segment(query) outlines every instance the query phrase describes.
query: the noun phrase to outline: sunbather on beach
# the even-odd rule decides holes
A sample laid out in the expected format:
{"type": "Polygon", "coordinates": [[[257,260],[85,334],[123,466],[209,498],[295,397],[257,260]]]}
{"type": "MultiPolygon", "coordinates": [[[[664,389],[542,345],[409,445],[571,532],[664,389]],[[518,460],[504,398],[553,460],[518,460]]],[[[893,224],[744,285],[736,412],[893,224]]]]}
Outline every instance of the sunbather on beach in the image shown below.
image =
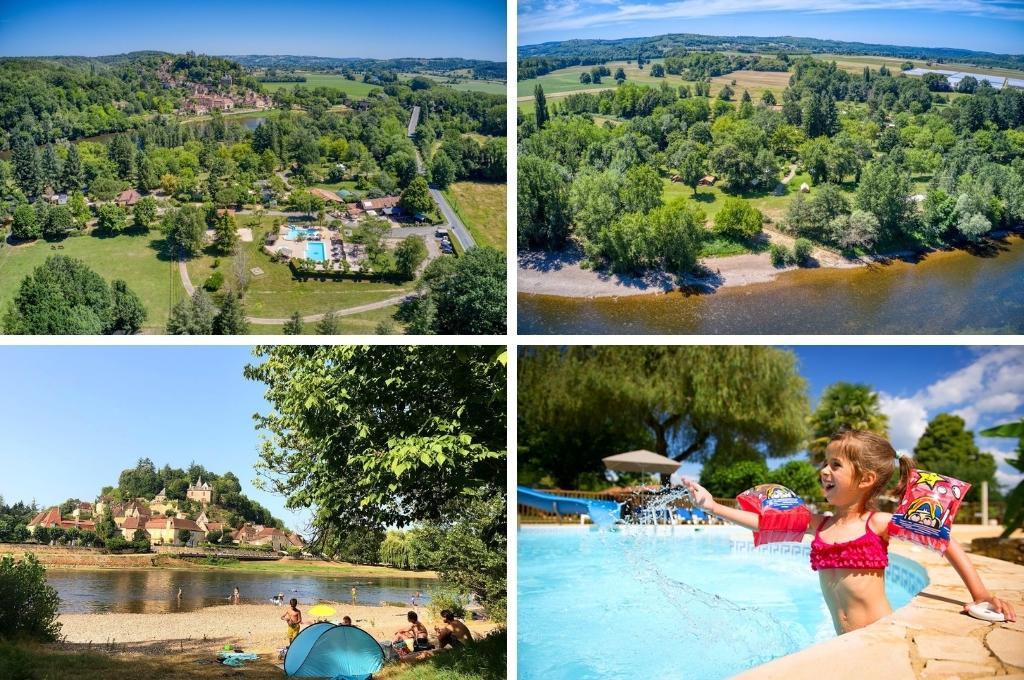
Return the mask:
{"type": "Polygon", "coordinates": [[[413,611],[409,611],[407,616],[410,626],[395,633],[394,642],[399,643],[406,639],[411,641],[411,646],[412,651],[423,651],[432,649],[432,645],[429,643],[427,630],[423,624],[419,622],[417,614],[413,611]]]}
{"type": "Polygon", "coordinates": [[[455,618],[453,613],[449,610],[442,610],[440,613],[444,624],[435,628],[438,638],[438,647],[443,649],[446,645],[454,648],[459,647],[473,640],[471,632],[463,622],[455,618]]]}
{"type": "Polygon", "coordinates": [[[289,608],[280,618],[286,622],[288,629],[287,630],[289,646],[301,629],[302,617],[301,612],[297,607],[297,599],[293,598],[289,602],[289,608]]]}

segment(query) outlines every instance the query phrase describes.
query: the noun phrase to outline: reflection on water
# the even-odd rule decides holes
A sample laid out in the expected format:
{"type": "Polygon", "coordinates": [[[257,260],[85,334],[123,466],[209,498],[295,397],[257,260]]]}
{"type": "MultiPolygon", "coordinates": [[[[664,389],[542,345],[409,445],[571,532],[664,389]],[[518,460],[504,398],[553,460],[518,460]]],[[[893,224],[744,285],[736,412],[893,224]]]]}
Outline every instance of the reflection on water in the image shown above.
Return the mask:
{"type": "Polygon", "coordinates": [[[336,577],[299,574],[270,574],[245,572],[169,570],[120,570],[98,571],[64,570],[49,568],[46,580],[57,590],[61,600],[60,613],[158,613],[193,610],[228,603],[234,588],[239,587],[243,603],[268,603],[277,593],[283,593],[286,601],[294,596],[302,605],[324,600],[352,602],[352,588],[356,589],[357,604],[377,604],[382,601],[408,603],[417,592],[424,593],[421,603],[427,599],[426,590],[436,582],[431,579],[411,578],[336,577]],[[180,600],[176,597],[180,587],[182,594],[180,600]]]}
{"type": "Polygon", "coordinates": [[[523,294],[518,297],[519,332],[538,334],[562,333],[697,334],[731,333],[872,334],[1024,333],[1024,239],[1014,235],[981,252],[934,252],[916,264],[898,261],[847,270],[806,269],[780,275],[774,282],[724,289],[708,295],[675,293],[616,298],[578,299],[523,294]]]}

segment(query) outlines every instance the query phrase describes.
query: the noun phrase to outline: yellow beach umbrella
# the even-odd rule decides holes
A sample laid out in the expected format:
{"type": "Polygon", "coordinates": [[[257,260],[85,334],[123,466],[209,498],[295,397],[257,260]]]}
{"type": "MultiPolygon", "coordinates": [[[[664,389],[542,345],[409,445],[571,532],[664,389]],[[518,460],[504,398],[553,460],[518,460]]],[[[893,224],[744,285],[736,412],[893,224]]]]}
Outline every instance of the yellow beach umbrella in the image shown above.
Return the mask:
{"type": "Polygon", "coordinates": [[[333,615],[337,612],[334,608],[324,604],[319,604],[312,607],[308,610],[309,614],[316,617],[324,617],[333,615]]]}

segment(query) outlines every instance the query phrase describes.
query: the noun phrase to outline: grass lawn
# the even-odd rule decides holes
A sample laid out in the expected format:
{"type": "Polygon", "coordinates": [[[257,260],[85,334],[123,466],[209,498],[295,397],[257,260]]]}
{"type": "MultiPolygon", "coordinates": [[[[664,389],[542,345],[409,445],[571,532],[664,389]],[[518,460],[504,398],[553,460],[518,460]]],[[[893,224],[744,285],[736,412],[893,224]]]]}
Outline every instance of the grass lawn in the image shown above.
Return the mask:
{"type": "MultiPolygon", "coordinates": [[[[398,304],[342,317],[336,317],[341,334],[359,334],[372,335],[376,333],[379,324],[386,321],[391,323],[394,328],[394,334],[403,334],[405,325],[392,318],[399,308],[398,304]]],[[[283,324],[275,325],[262,325],[250,324],[250,335],[278,335],[283,334],[283,324]]],[[[316,331],[316,322],[303,324],[303,335],[314,335],[316,331]]]]}
{"type": "Polygon", "coordinates": [[[72,644],[65,645],[30,643],[16,644],[0,639],[0,677],[25,680],[93,680],[100,677],[106,680],[136,680],[143,678],[154,680],[194,680],[219,679],[236,674],[249,680],[280,680],[282,671],[264,654],[260,660],[246,665],[244,669],[226,674],[226,666],[211,662],[212,654],[208,652],[169,653],[159,656],[147,656],[136,654],[115,656],[89,651],[89,646],[72,644]]]}
{"type": "Polygon", "coordinates": [[[465,181],[454,183],[444,191],[445,197],[456,211],[469,230],[477,244],[490,246],[502,252],[506,252],[506,240],[507,228],[506,224],[507,188],[506,183],[493,183],[465,181]]]}
{"type": "Polygon", "coordinates": [[[452,650],[447,650],[418,663],[400,664],[385,667],[381,673],[374,676],[382,680],[505,680],[507,676],[507,630],[498,630],[480,641],[452,650]]]}
{"type": "MultiPolygon", "coordinates": [[[[265,235],[281,217],[265,216],[253,233],[254,241],[243,244],[249,260],[248,267],[260,267],[264,273],[252,279],[245,297],[245,308],[248,316],[267,318],[286,318],[296,311],[303,315],[342,309],[379,301],[411,291],[416,287],[414,282],[397,283],[344,280],[295,280],[287,263],[274,263],[262,248],[265,235]]],[[[222,269],[226,279],[230,274],[233,257],[216,257],[212,251],[188,262],[189,275],[194,286],[201,286],[214,270],[214,260],[219,260],[218,268],[222,269]]],[[[241,216],[235,220],[239,227],[251,227],[251,216],[241,216]]]]}
{"type": "Polygon", "coordinates": [[[4,310],[14,297],[23,278],[52,255],[64,255],[80,259],[109,282],[113,279],[123,279],[141,299],[148,313],[143,329],[144,333],[164,333],[170,307],[185,295],[175,263],[160,259],[158,255],[161,248],[162,236],[158,229],[145,233],[133,231],[116,236],[98,236],[95,232],[62,240],[63,249],[51,250],[51,243],[42,240],[14,247],[7,245],[0,249],[0,310],[4,310]]]}

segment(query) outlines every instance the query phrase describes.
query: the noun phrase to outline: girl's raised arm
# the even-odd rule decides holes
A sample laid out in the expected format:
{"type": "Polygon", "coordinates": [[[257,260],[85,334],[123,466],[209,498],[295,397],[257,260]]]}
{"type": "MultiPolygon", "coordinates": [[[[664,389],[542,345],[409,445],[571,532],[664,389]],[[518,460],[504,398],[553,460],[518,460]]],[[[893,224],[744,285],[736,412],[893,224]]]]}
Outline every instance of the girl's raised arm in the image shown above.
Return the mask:
{"type": "Polygon", "coordinates": [[[985,586],[973,565],[957,541],[950,539],[945,553],[945,557],[957,572],[970,592],[973,602],[964,606],[965,611],[970,604],[985,602],[991,603],[992,609],[1003,614],[1008,621],[1015,621],[1015,611],[1010,603],[1003,601],[991,594],[985,586]]]}
{"type": "Polygon", "coordinates": [[[705,488],[695,482],[683,479],[683,483],[689,491],[693,504],[726,520],[755,531],[759,528],[759,516],[755,513],[722,505],[716,502],[705,488]]]}

